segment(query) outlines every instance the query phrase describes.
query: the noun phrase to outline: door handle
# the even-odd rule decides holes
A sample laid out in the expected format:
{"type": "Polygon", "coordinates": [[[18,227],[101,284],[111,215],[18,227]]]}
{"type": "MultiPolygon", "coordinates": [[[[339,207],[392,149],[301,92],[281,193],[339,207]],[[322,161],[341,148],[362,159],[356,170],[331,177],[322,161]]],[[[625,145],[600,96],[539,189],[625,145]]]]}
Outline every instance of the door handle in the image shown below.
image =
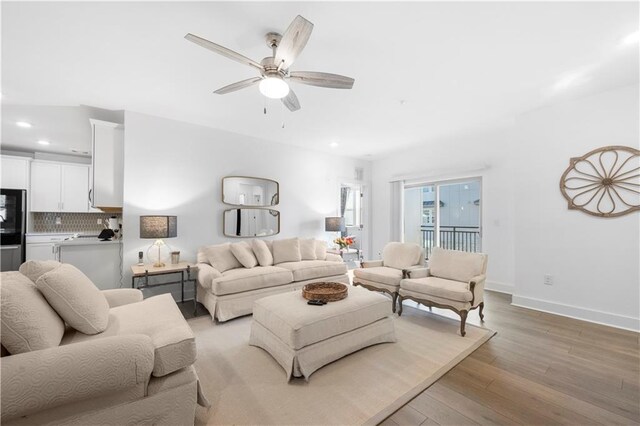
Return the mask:
{"type": "Polygon", "coordinates": [[[88,193],[88,198],[90,203],[92,201],[91,197],[92,193],[92,189],[90,189],[88,193]]]}

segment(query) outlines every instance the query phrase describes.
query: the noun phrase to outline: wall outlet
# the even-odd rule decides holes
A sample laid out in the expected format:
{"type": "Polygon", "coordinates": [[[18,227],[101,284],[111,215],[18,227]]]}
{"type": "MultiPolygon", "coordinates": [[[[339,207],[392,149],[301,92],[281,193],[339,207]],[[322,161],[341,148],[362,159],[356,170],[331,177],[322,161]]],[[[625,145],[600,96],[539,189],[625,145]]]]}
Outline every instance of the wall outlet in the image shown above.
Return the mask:
{"type": "Polygon", "coordinates": [[[553,284],[553,276],[548,274],[546,274],[545,273],[544,278],[543,282],[545,286],[546,285],[552,286],[553,284]]]}
{"type": "Polygon", "coordinates": [[[57,225],[61,225],[61,217],[59,216],[58,215],[55,219],[55,224],[57,225]]]}
{"type": "Polygon", "coordinates": [[[102,223],[102,219],[97,219],[97,225],[101,225],[102,223]]]}

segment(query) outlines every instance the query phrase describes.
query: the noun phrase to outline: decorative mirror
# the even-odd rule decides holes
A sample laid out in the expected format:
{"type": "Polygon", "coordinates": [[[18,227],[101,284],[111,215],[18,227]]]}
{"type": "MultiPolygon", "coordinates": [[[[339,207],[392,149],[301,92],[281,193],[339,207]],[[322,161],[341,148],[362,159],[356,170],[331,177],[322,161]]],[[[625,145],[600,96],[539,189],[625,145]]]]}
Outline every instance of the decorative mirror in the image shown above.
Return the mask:
{"type": "Polygon", "coordinates": [[[570,164],[562,176],[560,182],[560,190],[567,201],[569,209],[577,209],[591,215],[602,217],[616,217],[640,210],[640,150],[624,146],[608,146],[593,150],[580,157],[570,159],[570,164]]]}
{"type": "Polygon", "coordinates": [[[253,177],[233,176],[229,176],[222,179],[222,193],[223,203],[227,204],[254,207],[268,207],[277,205],[279,202],[279,183],[273,180],[253,177]]]}
{"type": "Polygon", "coordinates": [[[280,213],[272,209],[246,208],[237,208],[235,209],[229,209],[224,211],[223,224],[224,235],[231,237],[260,237],[271,236],[279,233],[280,229],[280,213]]]}

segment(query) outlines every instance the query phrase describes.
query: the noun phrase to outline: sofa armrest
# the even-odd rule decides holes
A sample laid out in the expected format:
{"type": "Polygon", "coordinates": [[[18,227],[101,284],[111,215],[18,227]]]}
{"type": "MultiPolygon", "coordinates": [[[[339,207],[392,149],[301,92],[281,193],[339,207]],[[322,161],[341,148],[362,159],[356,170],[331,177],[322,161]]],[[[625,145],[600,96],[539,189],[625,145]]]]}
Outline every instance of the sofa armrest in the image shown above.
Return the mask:
{"type": "Polygon", "coordinates": [[[140,384],[146,384],[150,378],[154,363],[154,347],[150,337],[143,335],[133,334],[124,336],[114,336],[13,355],[2,358],[1,367],[2,382],[1,386],[2,422],[15,418],[70,403],[115,392],[120,392],[140,384]]]}
{"type": "Polygon", "coordinates": [[[197,280],[201,286],[207,289],[211,289],[213,280],[216,278],[223,276],[219,271],[210,265],[206,263],[197,263],[198,269],[197,280]]]}
{"type": "Polygon", "coordinates": [[[343,262],[343,258],[339,255],[331,253],[327,253],[325,259],[325,261],[338,262],[343,262]]]}
{"type": "Polygon", "coordinates": [[[128,289],[116,289],[102,290],[101,292],[105,297],[107,301],[110,308],[129,304],[139,302],[143,300],[143,294],[140,290],[136,289],[128,289]]]}
{"type": "Polygon", "coordinates": [[[483,300],[483,296],[484,286],[486,278],[486,274],[481,274],[470,279],[468,284],[469,288],[473,295],[471,305],[474,306],[483,300]]]}
{"type": "Polygon", "coordinates": [[[430,272],[429,268],[421,267],[422,266],[418,266],[414,267],[408,268],[404,270],[406,274],[406,278],[414,279],[415,278],[424,278],[430,276],[430,272]]]}
{"type": "Polygon", "coordinates": [[[361,262],[361,266],[362,268],[379,267],[383,266],[383,261],[381,260],[374,260],[372,261],[363,261],[361,262]]]}

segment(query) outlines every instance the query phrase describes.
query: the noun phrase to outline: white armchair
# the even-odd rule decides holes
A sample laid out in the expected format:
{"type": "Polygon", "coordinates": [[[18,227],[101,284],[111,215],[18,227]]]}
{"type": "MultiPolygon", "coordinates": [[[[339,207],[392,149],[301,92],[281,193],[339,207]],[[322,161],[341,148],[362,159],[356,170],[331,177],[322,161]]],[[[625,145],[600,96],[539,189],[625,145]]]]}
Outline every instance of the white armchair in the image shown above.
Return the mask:
{"type": "Polygon", "coordinates": [[[391,242],[384,247],[382,254],[382,260],[368,261],[363,261],[360,268],[354,270],[354,277],[353,284],[361,286],[370,290],[383,292],[392,296],[392,310],[396,313],[396,303],[401,280],[406,277],[409,270],[420,269],[424,267],[424,251],[419,245],[407,243],[391,242]]]}
{"type": "Polygon", "coordinates": [[[428,306],[449,309],[460,315],[461,319],[460,332],[463,337],[466,333],[465,328],[467,315],[470,310],[478,308],[481,321],[484,317],[483,312],[484,303],[483,297],[488,255],[480,253],[473,253],[435,248],[428,263],[429,267],[408,271],[405,279],[401,280],[399,288],[399,315],[402,315],[402,303],[406,298],[428,306]]]}

